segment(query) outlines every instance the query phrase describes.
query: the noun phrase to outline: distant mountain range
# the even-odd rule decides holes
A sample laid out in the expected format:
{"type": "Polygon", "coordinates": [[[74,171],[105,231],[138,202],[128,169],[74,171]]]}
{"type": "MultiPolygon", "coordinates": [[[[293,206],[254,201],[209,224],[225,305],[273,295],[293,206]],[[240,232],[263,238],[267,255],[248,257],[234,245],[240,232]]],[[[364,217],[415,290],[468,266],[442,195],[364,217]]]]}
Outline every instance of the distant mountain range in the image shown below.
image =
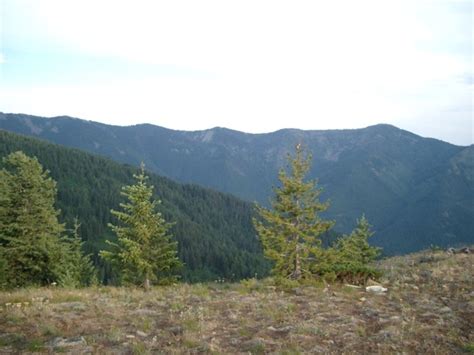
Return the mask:
{"type": "Polygon", "coordinates": [[[353,228],[356,219],[364,212],[376,231],[374,243],[384,248],[387,254],[410,252],[434,245],[445,246],[474,242],[474,146],[463,147],[428,138],[424,138],[389,125],[379,125],[352,130],[307,131],[288,129],[266,134],[250,134],[219,128],[192,132],[171,130],[148,124],[125,127],[113,126],[67,117],[46,118],[17,114],[0,114],[0,129],[32,136],[106,156],[121,162],[137,165],[142,161],[154,172],[182,182],[191,182],[233,194],[247,200],[267,204],[277,180],[278,170],[286,165],[287,154],[293,152],[295,144],[302,143],[314,155],[310,178],[317,178],[324,189],[323,198],[329,198],[332,204],[326,216],[337,221],[337,231],[347,232],[353,228]]]}

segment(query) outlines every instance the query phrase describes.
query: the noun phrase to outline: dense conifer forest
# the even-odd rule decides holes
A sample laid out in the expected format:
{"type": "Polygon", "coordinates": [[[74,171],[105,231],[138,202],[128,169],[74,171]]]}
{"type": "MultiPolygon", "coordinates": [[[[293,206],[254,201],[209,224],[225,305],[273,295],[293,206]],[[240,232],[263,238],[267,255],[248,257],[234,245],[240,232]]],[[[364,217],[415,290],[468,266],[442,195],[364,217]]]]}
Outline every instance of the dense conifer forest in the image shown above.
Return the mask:
{"type": "MultiPolygon", "coordinates": [[[[264,259],[261,248],[252,225],[253,206],[232,196],[193,185],[181,185],[170,180],[153,174],[149,174],[149,183],[154,186],[155,198],[162,201],[159,210],[167,221],[174,223],[170,231],[178,242],[178,255],[185,265],[181,273],[182,281],[199,281],[220,279],[235,280],[249,277],[268,275],[269,263],[264,259]]],[[[104,264],[98,256],[98,252],[107,247],[105,239],[114,239],[114,235],[106,225],[117,221],[111,216],[111,209],[116,209],[123,200],[120,193],[122,187],[133,183],[133,174],[137,173],[137,168],[116,163],[111,160],[90,154],[7,132],[0,130],[0,157],[4,157],[13,152],[22,150],[27,156],[37,157],[41,165],[50,171],[50,175],[57,183],[58,194],[56,207],[60,209],[60,221],[65,222],[68,229],[73,228],[73,222],[76,216],[81,224],[80,235],[84,242],[85,253],[91,253],[95,264],[99,270],[99,279],[106,283],[113,280],[115,276],[104,264]]]]}

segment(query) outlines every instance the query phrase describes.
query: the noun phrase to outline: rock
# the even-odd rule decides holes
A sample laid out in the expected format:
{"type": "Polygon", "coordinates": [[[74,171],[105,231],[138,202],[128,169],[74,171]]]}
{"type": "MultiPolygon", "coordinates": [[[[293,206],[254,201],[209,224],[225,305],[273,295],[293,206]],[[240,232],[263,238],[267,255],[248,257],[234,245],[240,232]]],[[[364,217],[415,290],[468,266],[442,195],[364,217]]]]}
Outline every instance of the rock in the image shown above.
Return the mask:
{"type": "Polygon", "coordinates": [[[276,328],[272,326],[271,326],[267,328],[267,329],[274,333],[276,335],[283,336],[288,334],[293,328],[292,326],[287,326],[279,328],[276,328]]]}
{"type": "Polygon", "coordinates": [[[148,334],[142,331],[138,330],[137,330],[136,334],[140,337],[143,337],[144,338],[148,336],[148,334]]]}
{"type": "Polygon", "coordinates": [[[451,313],[452,311],[452,309],[446,306],[442,308],[439,311],[439,313],[445,314],[447,313],[451,313]]]}
{"type": "Polygon", "coordinates": [[[380,286],[380,283],[377,282],[371,279],[368,279],[367,284],[366,282],[367,286],[380,286]]]}
{"type": "Polygon", "coordinates": [[[366,301],[366,298],[365,297],[361,297],[359,300],[359,301],[364,302],[366,301]]]}
{"type": "Polygon", "coordinates": [[[345,284],[345,286],[351,288],[360,289],[361,287],[361,286],[349,284],[345,284]]]}
{"type": "Polygon", "coordinates": [[[315,353],[320,354],[324,354],[328,353],[327,349],[323,348],[324,347],[318,346],[317,345],[311,349],[310,353],[315,354],[315,353]]]}
{"type": "Polygon", "coordinates": [[[50,346],[54,348],[68,348],[81,346],[85,346],[88,344],[87,343],[84,337],[80,336],[79,337],[69,338],[65,338],[59,337],[55,338],[50,342],[50,346]]]}
{"type": "Polygon", "coordinates": [[[451,254],[455,254],[455,249],[453,248],[448,248],[446,252],[451,255],[451,254]]]}
{"type": "Polygon", "coordinates": [[[158,316],[160,313],[157,311],[149,309],[138,309],[132,312],[133,315],[142,316],[158,316]]]}
{"type": "Polygon", "coordinates": [[[382,294],[386,292],[387,290],[388,289],[380,285],[375,285],[373,286],[367,286],[366,289],[367,292],[372,292],[378,294],[382,294]]]}
{"type": "Polygon", "coordinates": [[[379,314],[376,310],[370,309],[369,308],[364,310],[364,315],[369,318],[377,318],[379,314]]]}
{"type": "Polygon", "coordinates": [[[467,247],[463,248],[457,249],[452,248],[448,248],[447,251],[447,253],[451,255],[454,254],[461,254],[459,253],[469,254],[471,253],[471,249],[467,247]]]}
{"type": "Polygon", "coordinates": [[[176,336],[181,335],[182,335],[184,331],[182,327],[180,326],[176,326],[174,327],[168,328],[168,331],[172,334],[176,336]]]}

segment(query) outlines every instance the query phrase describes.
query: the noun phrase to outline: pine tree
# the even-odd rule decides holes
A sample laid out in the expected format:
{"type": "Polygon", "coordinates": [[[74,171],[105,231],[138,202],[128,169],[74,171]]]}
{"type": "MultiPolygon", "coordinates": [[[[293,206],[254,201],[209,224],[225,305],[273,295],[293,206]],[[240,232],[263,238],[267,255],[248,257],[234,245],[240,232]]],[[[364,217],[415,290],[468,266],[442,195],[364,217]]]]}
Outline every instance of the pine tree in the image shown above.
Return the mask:
{"type": "Polygon", "coordinates": [[[350,260],[354,263],[358,263],[362,265],[366,265],[376,259],[380,252],[379,248],[371,246],[368,242],[368,238],[374,234],[370,229],[371,227],[364,214],[358,221],[356,227],[349,236],[341,239],[338,244],[338,249],[340,250],[341,256],[347,260],[350,260]]]}
{"type": "Polygon", "coordinates": [[[296,154],[294,158],[288,157],[291,172],[290,176],[283,168],[279,173],[279,179],[282,187],[275,189],[275,197],[272,203],[272,210],[257,206],[257,210],[261,218],[260,220],[254,219],[254,224],[263,246],[265,256],[274,262],[273,273],[278,276],[298,280],[311,276],[313,267],[322,251],[320,236],[333,226],[334,222],[322,220],[319,215],[328,208],[328,203],[322,203],[319,199],[321,192],[315,181],[303,181],[310,167],[311,156],[306,157],[299,143],[296,147],[296,154]]]}
{"type": "Polygon", "coordinates": [[[122,195],[126,197],[128,201],[120,204],[122,211],[112,210],[112,214],[120,221],[119,225],[109,225],[118,238],[117,243],[106,241],[113,249],[108,251],[102,250],[100,255],[120,271],[122,280],[126,283],[141,285],[148,289],[152,281],[167,282],[176,278],[174,273],[181,264],[177,256],[177,243],[172,241],[168,231],[171,225],[165,221],[161,214],[155,211],[156,206],[162,202],[158,200],[152,200],[153,186],[148,186],[143,163],[140,173],[134,176],[137,184],[123,187],[122,195]]]}
{"type": "Polygon", "coordinates": [[[74,288],[84,286],[88,286],[98,283],[97,274],[89,255],[85,255],[82,250],[84,242],[82,240],[79,234],[80,224],[77,218],[75,218],[71,235],[62,238],[62,242],[64,245],[64,253],[62,259],[62,263],[58,271],[59,277],[59,285],[74,288]]]}
{"type": "Polygon", "coordinates": [[[368,242],[368,238],[374,234],[371,230],[371,226],[364,215],[357,221],[357,225],[350,235],[340,239],[336,244],[332,254],[336,257],[332,269],[337,279],[348,282],[357,283],[364,283],[370,277],[376,278],[378,275],[378,271],[371,267],[370,263],[375,260],[380,253],[380,248],[371,246],[368,242]]]}
{"type": "Polygon", "coordinates": [[[44,171],[37,159],[28,157],[23,152],[15,152],[3,159],[4,167],[0,172],[0,253],[7,271],[6,277],[8,286],[44,285],[57,280],[57,268],[60,263],[63,250],[60,237],[64,230],[64,225],[59,223],[58,218],[59,212],[54,207],[56,192],[56,183],[48,175],[48,171],[44,171]]]}

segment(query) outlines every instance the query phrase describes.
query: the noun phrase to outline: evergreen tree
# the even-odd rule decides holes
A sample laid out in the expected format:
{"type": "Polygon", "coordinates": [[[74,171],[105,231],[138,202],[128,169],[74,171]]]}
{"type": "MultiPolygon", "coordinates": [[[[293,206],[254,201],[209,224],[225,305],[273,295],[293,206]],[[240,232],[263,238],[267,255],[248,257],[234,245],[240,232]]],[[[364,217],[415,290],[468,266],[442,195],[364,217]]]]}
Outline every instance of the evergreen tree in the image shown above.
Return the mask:
{"type": "Polygon", "coordinates": [[[134,176],[137,184],[123,187],[122,195],[126,197],[128,201],[120,204],[122,211],[112,210],[112,214],[120,221],[119,225],[109,225],[118,238],[117,243],[107,241],[113,249],[108,251],[103,250],[100,254],[104,259],[111,262],[113,266],[120,270],[122,280],[126,283],[142,285],[148,290],[151,281],[166,282],[175,279],[174,272],[181,264],[177,256],[177,243],[172,241],[168,231],[170,224],[166,222],[160,213],[155,211],[156,206],[162,202],[158,200],[152,201],[153,187],[148,185],[143,163],[140,173],[134,176]]]}
{"type": "Polygon", "coordinates": [[[374,234],[370,229],[371,227],[364,214],[360,219],[357,220],[357,225],[350,235],[339,240],[336,247],[339,251],[339,254],[342,259],[348,262],[355,264],[366,265],[376,259],[380,252],[379,248],[371,246],[368,242],[368,238],[374,234]]]}
{"type": "Polygon", "coordinates": [[[0,251],[7,274],[6,278],[8,286],[44,285],[57,280],[57,271],[60,264],[63,250],[60,237],[64,230],[64,225],[59,223],[58,218],[59,211],[54,208],[56,192],[56,183],[48,175],[48,171],[44,171],[36,158],[31,158],[19,151],[3,158],[4,166],[0,173],[0,251]]]}
{"type": "Polygon", "coordinates": [[[273,273],[278,276],[298,280],[311,276],[313,266],[321,255],[322,249],[320,236],[333,226],[333,222],[322,220],[319,215],[328,208],[328,203],[322,203],[319,199],[321,190],[315,181],[303,181],[310,167],[311,156],[306,157],[299,143],[296,147],[296,154],[294,158],[288,157],[291,172],[290,176],[283,168],[279,173],[279,179],[282,187],[275,189],[275,197],[272,203],[272,210],[256,206],[261,220],[254,219],[254,224],[263,246],[265,256],[274,262],[273,273]]]}
{"type": "Polygon", "coordinates": [[[358,284],[366,282],[368,278],[378,278],[380,275],[379,271],[372,267],[370,263],[375,260],[380,253],[380,248],[370,246],[367,239],[374,234],[370,229],[371,227],[366,218],[363,216],[357,221],[357,225],[350,235],[342,237],[337,243],[334,248],[330,248],[327,252],[331,258],[331,263],[326,263],[318,268],[318,274],[333,274],[333,278],[344,282],[348,282],[358,284]]]}
{"type": "Polygon", "coordinates": [[[62,242],[64,243],[65,251],[62,258],[62,264],[58,271],[59,277],[59,284],[63,286],[75,288],[82,286],[89,286],[97,283],[97,274],[89,255],[85,255],[83,252],[83,242],[79,234],[80,223],[79,223],[77,218],[75,218],[71,236],[62,237],[62,242]]]}

